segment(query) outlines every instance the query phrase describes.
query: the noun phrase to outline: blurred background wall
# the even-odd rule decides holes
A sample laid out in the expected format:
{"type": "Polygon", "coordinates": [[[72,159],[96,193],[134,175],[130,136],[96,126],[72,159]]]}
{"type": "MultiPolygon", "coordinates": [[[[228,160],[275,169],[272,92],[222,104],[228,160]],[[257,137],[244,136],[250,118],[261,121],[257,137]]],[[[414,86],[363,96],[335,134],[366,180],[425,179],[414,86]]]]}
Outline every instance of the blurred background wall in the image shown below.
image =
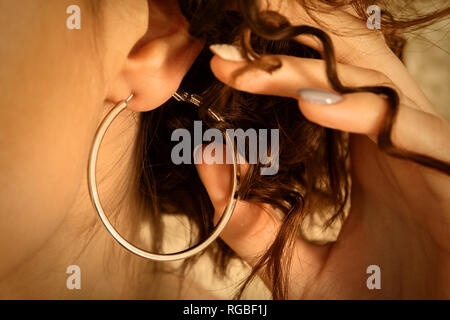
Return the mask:
{"type": "MultiPolygon", "coordinates": [[[[414,78],[434,106],[450,121],[450,17],[440,22],[426,28],[417,33],[408,36],[408,43],[405,49],[405,63],[414,78]]],[[[423,1],[423,3],[432,3],[432,1],[423,1]]],[[[450,1],[447,2],[450,6],[450,1]]]]}

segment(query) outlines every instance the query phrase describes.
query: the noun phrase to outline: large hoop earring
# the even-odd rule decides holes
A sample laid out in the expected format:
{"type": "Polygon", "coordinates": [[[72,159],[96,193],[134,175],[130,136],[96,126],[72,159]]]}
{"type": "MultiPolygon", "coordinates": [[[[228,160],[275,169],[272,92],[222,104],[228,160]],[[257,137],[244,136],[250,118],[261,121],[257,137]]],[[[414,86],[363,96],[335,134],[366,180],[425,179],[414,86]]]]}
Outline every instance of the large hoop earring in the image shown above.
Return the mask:
{"type": "MultiPolygon", "coordinates": [[[[106,215],[101,204],[97,188],[96,175],[96,166],[99,149],[104,136],[112,122],[123,110],[127,108],[128,102],[133,98],[133,93],[127,99],[117,103],[104,119],[97,130],[91,150],[88,165],[88,182],[91,199],[98,214],[102,222],[114,239],[126,249],[135,254],[144,258],[157,261],[171,261],[185,259],[194,255],[207,248],[218,237],[225,227],[233,214],[238,198],[237,194],[238,178],[238,169],[236,156],[233,151],[233,174],[232,191],[225,209],[216,226],[210,236],[203,241],[192,247],[185,250],[173,253],[163,254],[154,253],[146,251],[137,247],[122,237],[112,225],[106,215]]],[[[233,141],[226,133],[226,148],[233,145],[233,141]]],[[[179,96],[173,95],[178,100],[179,96]]]]}

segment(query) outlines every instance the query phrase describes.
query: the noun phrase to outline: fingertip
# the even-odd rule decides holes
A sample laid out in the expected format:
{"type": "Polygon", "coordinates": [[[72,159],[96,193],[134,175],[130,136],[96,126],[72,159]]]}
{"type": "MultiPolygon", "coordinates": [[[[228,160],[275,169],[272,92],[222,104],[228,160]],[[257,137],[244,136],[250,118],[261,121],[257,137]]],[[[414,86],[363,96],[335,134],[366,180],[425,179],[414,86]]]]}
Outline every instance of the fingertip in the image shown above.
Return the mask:
{"type": "Polygon", "coordinates": [[[370,136],[374,136],[378,133],[385,115],[386,107],[386,101],[378,95],[366,92],[358,92],[342,95],[342,99],[336,99],[334,103],[318,103],[307,98],[303,95],[299,95],[298,100],[299,109],[305,117],[310,121],[325,127],[353,133],[366,134],[370,136]]]}
{"type": "Polygon", "coordinates": [[[195,152],[196,164],[196,168],[199,176],[208,194],[213,205],[217,211],[222,211],[228,202],[232,190],[233,178],[233,165],[226,163],[225,147],[220,144],[213,143],[209,145],[201,145],[197,147],[195,152]],[[215,148],[223,148],[223,153],[221,155],[214,153],[219,150],[215,148]],[[206,150],[211,147],[211,150],[206,150]]]}
{"type": "Polygon", "coordinates": [[[218,80],[227,84],[231,83],[233,73],[237,70],[247,65],[247,61],[231,61],[225,60],[218,56],[219,55],[214,55],[210,62],[210,66],[211,70],[218,80]]]}

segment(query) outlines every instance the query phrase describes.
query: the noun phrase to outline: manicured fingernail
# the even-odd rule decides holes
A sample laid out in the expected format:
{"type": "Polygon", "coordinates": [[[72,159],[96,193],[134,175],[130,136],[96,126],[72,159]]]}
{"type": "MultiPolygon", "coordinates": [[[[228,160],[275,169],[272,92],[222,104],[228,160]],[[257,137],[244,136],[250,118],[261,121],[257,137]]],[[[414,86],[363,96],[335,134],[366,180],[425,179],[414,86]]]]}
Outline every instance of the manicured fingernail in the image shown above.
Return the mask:
{"type": "Polygon", "coordinates": [[[298,92],[301,96],[304,99],[309,102],[317,104],[327,105],[331,104],[335,104],[341,101],[343,97],[338,94],[330,92],[324,90],[314,89],[299,89],[298,92]]]}
{"type": "Polygon", "coordinates": [[[227,44],[215,44],[210,46],[210,50],[221,58],[225,60],[232,61],[246,61],[246,60],[242,52],[242,49],[236,46],[227,44]]]}

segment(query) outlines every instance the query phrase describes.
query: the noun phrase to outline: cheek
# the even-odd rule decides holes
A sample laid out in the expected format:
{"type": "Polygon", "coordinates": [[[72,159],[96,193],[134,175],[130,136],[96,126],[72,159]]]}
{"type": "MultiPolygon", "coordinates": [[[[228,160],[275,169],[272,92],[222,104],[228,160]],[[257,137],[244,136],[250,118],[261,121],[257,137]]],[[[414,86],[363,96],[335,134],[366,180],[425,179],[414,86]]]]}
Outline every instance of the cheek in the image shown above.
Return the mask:
{"type": "MultiPolygon", "coordinates": [[[[16,34],[0,31],[1,44],[8,44],[7,50],[0,50],[0,59],[7,67],[0,70],[0,95],[2,99],[0,110],[0,255],[2,259],[0,274],[40,247],[51,235],[61,222],[75,197],[85,172],[88,153],[104,96],[104,90],[97,57],[93,53],[91,40],[93,31],[86,26],[84,30],[70,31],[65,27],[66,14],[64,2],[51,2],[56,7],[41,14],[29,15],[26,26],[19,26],[16,34]]],[[[16,17],[0,19],[0,30],[12,30],[8,25],[18,19],[21,13],[17,12],[16,17]]]]}

